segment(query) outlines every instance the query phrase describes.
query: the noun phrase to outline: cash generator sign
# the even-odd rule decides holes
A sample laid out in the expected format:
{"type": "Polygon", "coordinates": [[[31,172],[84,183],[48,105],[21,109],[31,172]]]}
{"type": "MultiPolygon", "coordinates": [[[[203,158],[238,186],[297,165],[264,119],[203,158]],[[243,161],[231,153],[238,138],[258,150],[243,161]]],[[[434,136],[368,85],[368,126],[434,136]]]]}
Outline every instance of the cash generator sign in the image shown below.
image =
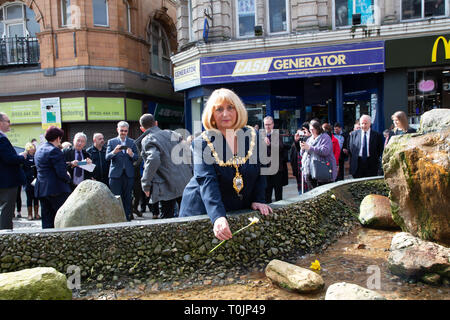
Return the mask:
{"type": "Polygon", "coordinates": [[[305,77],[310,77],[359,73],[385,72],[384,51],[384,41],[362,43],[331,46],[283,50],[246,54],[201,58],[201,84],[208,84],[224,82],[249,81],[305,77]]]}

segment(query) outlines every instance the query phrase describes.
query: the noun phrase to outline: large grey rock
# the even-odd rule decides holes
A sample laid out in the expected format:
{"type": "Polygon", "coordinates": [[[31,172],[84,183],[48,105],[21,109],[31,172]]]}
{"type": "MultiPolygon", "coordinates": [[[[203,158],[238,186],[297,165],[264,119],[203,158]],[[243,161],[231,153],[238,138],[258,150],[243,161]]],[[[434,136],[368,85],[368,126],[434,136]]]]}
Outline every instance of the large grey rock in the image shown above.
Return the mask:
{"type": "Polygon", "coordinates": [[[79,184],[66,201],[59,209],[55,218],[55,228],[62,228],[103,224],[125,222],[126,220],[124,210],[120,200],[116,198],[106,185],[100,182],[91,180],[86,180],[79,184]]]}
{"type": "Polygon", "coordinates": [[[424,113],[421,117],[420,121],[420,125],[419,132],[422,133],[426,133],[430,132],[439,131],[450,127],[450,109],[434,109],[424,113]]]}
{"type": "Polygon", "coordinates": [[[66,276],[59,272],[53,268],[34,268],[32,269],[26,269],[16,272],[4,273],[0,274],[0,300],[72,300],[72,292],[68,289],[66,276]]]}
{"type": "Polygon", "coordinates": [[[412,278],[436,284],[445,279],[450,279],[450,249],[435,243],[422,240],[406,232],[402,232],[395,235],[391,241],[390,252],[388,259],[388,269],[394,274],[404,278],[412,278]]]}
{"type": "Polygon", "coordinates": [[[344,282],[339,282],[341,283],[336,283],[329,286],[326,293],[325,300],[385,300],[385,297],[375,291],[367,289],[358,285],[344,282]]]}
{"type": "Polygon", "coordinates": [[[360,209],[359,220],[363,226],[372,228],[389,229],[395,228],[399,228],[392,218],[390,201],[389,198],[381,195],[372,194],[366,196],[363,200],[360,205],[360,209]]]}
{"type": "Polygon", "coordinates": [[[314,272],[289,263],[278,260],[272,260],[267,266],[265,270],[266,276],[273,282],[281,287],[303,293],[313,292],[322,289],[324,286],[324,282],[321,276],[314,272]]]}
{"type": "Polygon", "coordinates": [[[450,199],[450,127],[445,124],[449,109],[440,109],[425,113],[422,117],[425,131],[432,128],[439,131],[422,134],[407,134],[393,137],[386,147],[383,154],[383,167],[385,180],[390,189],[391,210],[394,221],[400,226],[403,231],[408,232],[422,239],[437,242],[446,246],[450,246],[450,221],[449,217],[450,199]]]}

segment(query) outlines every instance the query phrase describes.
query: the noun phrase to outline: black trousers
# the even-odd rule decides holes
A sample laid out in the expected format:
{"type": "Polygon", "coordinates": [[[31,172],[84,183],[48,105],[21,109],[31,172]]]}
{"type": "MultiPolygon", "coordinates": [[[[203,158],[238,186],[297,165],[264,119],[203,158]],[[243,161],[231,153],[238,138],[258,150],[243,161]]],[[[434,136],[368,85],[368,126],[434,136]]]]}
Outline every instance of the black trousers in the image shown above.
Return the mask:
{"type": "Polygon", "coordinates": [[[365,160],[362,159],[362,157],[358,157],[358,164],[357,169],[355,173],[356,174],[352,176],[355,178],[361,178],[366,177],[377,176],[378,172],[378,164],[373,158],[369,157],[365,160]]]}
{"type": "Polygon", "coordinates": [[[165,218],[172,218],[174,217],[175,203],[178,203],[178,206],[180,206],[182,197],[181,197],[166,201],[161,201],[160,200],[161,208],[160,218],[164,219],[165,218]]]}
{"type": "Polygon", "coordinates": [[[0,189],[0,229],[13,229],[13,222],[15,203],[17,196],[17,192],[18,188],[16,186],[11,188],[6,188],[0,189]]]}
{"type": "Polygon", "coordinates": [[[272,203],[272,198],[273,190],[275,193],[275,201],[279,201],[282,200],[283,185],[282,172],[278,172],[274,175],[270,175],[266,176],[265,200],[267,204],[272,203]]]}
{"type": "Polygon", "coordinates": [[[69,195],[68,193],[65,193],[57,195],[44,197],[39,199],[40,201],[41,207],[42,229],[50,228],[54,228],[54,222],[56,214],[59,209],[65,202],[69,195]]]}

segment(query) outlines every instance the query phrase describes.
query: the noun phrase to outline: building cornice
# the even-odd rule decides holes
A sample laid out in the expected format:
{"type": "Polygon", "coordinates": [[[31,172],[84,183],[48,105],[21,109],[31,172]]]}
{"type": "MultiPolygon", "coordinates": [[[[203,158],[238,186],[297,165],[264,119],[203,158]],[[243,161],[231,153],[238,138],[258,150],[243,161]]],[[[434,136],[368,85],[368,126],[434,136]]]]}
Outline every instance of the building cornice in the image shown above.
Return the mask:
{"type": "Polygon", "coordinates": [[[171,57],[173,64],[177,66],[202,57],[272,50],[280,50],[313,46],[330,45],[346,43],[369,41],[390,40],[433,35],[441,33],[448,33],[450,29],[450,18],[444,19],[431,19],[424,21],[413,22],[376,26],[360,26],[330,31],[317,31],[306,33],[294,33],[270,37],[258,37],[246,39],[235,39],[227,41],[210,43],[207,44],[198,42],[196,45],[171,57]]]}

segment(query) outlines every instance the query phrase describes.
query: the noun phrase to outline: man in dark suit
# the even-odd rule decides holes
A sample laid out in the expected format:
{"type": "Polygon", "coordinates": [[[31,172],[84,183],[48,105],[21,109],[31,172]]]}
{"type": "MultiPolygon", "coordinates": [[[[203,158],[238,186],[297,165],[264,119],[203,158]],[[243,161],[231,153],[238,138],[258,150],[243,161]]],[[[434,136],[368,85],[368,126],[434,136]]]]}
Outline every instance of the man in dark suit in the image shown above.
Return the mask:
{"type": "Polygon", "coordinates": [[[127,220],[131,222],[132,216],[132,193],[134,181],[134,171],[133,162],[138,159],[138,152],[134,140],[127,137],[129,130],[129,124],[124,121],[119,122],[117,127],[118,137],[108,140],[107,144],[106,159],[107,161],[111,161],[109,173],[109,183],[111,191],[116,195],[120,195],[122,200],[123,205],[127,220]]]}
{"type": "Polygon", "coordinates": [[[104,137],[102,133],[95,133],[93,136],[93,145],[86,150],[89,154],[93,164],[97,165],[96,166],[92,174],[94,179],[103,183],[109,186],[109,178],[108,178],[110,162],[106,160],[106,147],[104,137]]]}
{"type": "MultiPolygon", "coordinates": [[[[266,176],[266,186],[265,195],[266,203],[272,203],[272,196],[273,190],[275,193],[275,201],[278,201],[282,200],[283,185],[284,186],[288,184],[287,154],[287,150],[284,146],[281,135],[279,135],[279,141],[276,141],[277,145],[275,150],[278,152],[278,166],[276,174],[266,176]]],[[[271,157],[272,145],[275,141],[272,141],[272,135],[274,128],[274,119],[270,116],[264,117],[264,127],[266,134],[265,141],[267,148],[267,156],[271,157]]]]}
{"type": "Polygon", "coordinates": [[[67,170],[70,174],[71,178],[70,184],[72,191],[83,181],[92,178],[92,173],[79,167],[77,162],[84,161],[91,165],[92,161],[90,158],[90,154],[83,148],[86,146],[87,138],[83,132],[79,132],[75,134],[73,141],[73,146],[69,148],[64,150],[64,158],[67,165],[67,170]]]}
{"type": "Polygon", "coordinates": [[[383,138],[381,134],[371,129],[371,117],[367,115],[363,115],[360,119],[360,125],[361,129],[351,132],[349,140],[349,153],[351,157],[350,162],[350,172],[354,178],[368,177],[377,175],[383,150],[383,138]]]}
{"type": "Polygon", "coordinates": [[[50,126],[45,133],[45,138],[47,142],[41,145],[36,152],[35,157],[35,163],[37,170],[37,175],[35,187],[35,197],[39,199],[41,206],[42,228],[54,228],[54,221],[57,211],[65,202],[71,191],[69,184],[71,178],[67,172],[64,156],[61,150],[61,141],[64,134],[63,130],[54,126],[50,126]]]}
{"type": "Polygon", "coordinates": [[[24,185],[26,181],[24,172],[21,167],[21,164],[25,164],[26,154],[18,155],[6,135],[6,132],[10,131],[10,118],[4,113],[0,111],[0,194],[0,229],[13,229],[13,221],[15,204],[18,190],[18,186],[24,185]]]}

